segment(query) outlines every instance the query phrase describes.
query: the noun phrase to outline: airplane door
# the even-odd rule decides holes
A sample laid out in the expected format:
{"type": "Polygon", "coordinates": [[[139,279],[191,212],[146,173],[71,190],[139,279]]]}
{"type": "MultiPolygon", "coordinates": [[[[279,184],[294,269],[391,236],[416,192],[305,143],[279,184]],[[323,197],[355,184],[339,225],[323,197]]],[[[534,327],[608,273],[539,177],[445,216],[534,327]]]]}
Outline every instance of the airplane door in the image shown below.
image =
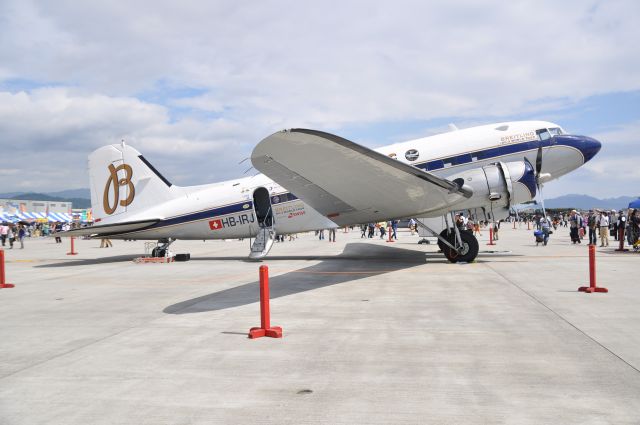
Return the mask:
{"type": "Polygon", "coordinates": [[[258,187],[253,193],[253,203],[255,216],[259,227],[254,241],[250,250],[249,258],[257,260],[266,256],[272,247],[275,240],[276,234],[275,230],[273,229],[274,219],[271,202],[271,198],[267,189],[263,187],[258,187]]]}
{"type": "Polygon", "coordinates": [[[260,227],[266,227],[271,228],[274,224],[273,212],[269,192],[265,187],[258,187],[253,193],[253,204],[257,222],[260,227]]]}

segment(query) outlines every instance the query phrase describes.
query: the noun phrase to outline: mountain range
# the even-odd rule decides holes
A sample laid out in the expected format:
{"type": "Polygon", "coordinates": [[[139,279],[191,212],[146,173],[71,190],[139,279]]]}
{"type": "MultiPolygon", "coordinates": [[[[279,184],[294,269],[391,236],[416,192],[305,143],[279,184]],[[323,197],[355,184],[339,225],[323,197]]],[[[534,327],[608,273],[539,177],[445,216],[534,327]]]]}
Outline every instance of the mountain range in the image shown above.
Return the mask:
{"type": "Polygon", "coordinates": [[[37,193],[31,192],[27,193],[21,192],[0,193],[0,198],[8,199],[35,200],[61,202],[72,202],[72,208],[82,209],[91,207],[90,196],[90,190],[88,189],[76,189],[45,193],[37,193]]]}
{"type": "MultiPolygon", "coordinates": [[[[574,208],[584,210],[595,208],[602,209],[622,209],[627,207],[630,202],[638,198],[633,196],[623,196],[612,198],[599,199],[588,195],[573,194],[569,194],[554,198],[545,199],[545,207],[550,208],[563,208],[570,209],[574,208]]],[[[72,202],[74,208],[90,208],[90,191],[87,187],[81,189],[65,190],[61,191],[44,193],[24,193],[20,192],[0,193],[0,198],[16,199],[35,200],[61,201],[72,202]]]]}
{"type": "Polygon", "coordinates": [[[637,196],[623,196],[612,198],[599,199],[588,195],[571,194],[549,199],[544,199],[545,207],[550,208],[562,208],[571,209],[573,208],[582,210],[597,209],[619,210],[627,208],[629,203],[638,198],[637,196]]]}

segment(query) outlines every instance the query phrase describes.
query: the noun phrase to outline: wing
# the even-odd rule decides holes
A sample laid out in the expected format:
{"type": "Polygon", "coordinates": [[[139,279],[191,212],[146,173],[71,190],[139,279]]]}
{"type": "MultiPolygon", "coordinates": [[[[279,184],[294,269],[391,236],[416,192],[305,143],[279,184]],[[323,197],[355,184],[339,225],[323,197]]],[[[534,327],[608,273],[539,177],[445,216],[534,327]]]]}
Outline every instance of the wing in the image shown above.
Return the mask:
{"type": "Polygon", "coordinates": [[[368,222],[396,218],[427,215],[430,211],[434,211],[454,205],[473,195],[461,186],[463,182],[453,182],[439,178],[429,173],[337,136],[319,131],[303,129],[292,129],[275,133],[261,141],[253,150],[251,158],[254,167],[294,194],[315,209],[340,225],[368,222]]]}
{"type": "Polygon", "coordinates": [[[142,229],[149,227],[159,222],[159,219],[135,221],[91,226],[59,233],[56,235],[63,237],[90,236],[112,236],[142,229]]]}

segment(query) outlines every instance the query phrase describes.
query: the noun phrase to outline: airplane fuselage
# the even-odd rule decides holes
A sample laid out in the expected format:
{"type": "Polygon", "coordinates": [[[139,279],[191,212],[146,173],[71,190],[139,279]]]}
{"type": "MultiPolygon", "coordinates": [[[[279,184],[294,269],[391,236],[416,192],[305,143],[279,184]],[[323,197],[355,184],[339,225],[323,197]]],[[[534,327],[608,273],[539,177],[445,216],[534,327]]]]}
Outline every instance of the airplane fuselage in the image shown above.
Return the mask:
{"type": "MultiPolygon", "coordinates": [[[[272,210],[274,227],[278,234],[285,234],[336,227],[335,223],[315,210],[269,178],[260,174],[253,177],[242,178],[209,185],[188,187],[171,187],[175,197],[145,210],[144,217],[155,216],[162,219],[149,228],[113,237],[139,239],[222,239],[254,237],[259,229],[259,218],[256,209],[265,207],[256,204],[268,202],[272,210]]],[[[600,143],[588,137],[566,135],[559,125],[542,121],[520,121],[474,127],[381,147],[377,151],[443,178],[492,163],[528,160],[534,164],[541,146],[543,159],[541,173],[547,181],[557,178],[579,167],[592,158],[600,150],[600,143]]],[[[98,218],[104,222],[117,221],[117,215],[98,218]]],[[[129,214],[127,220],[136,220],[135,214],[129,214]]]]}

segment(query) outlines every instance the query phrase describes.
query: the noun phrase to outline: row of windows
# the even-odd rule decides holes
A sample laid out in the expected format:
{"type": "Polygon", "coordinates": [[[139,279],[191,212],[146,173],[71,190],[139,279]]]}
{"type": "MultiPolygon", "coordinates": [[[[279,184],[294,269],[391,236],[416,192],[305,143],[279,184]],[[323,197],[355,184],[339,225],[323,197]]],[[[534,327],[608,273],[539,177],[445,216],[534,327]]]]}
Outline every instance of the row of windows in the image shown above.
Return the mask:
{"type": "MultiPolygon", "coordinates": [[[[440,160],[432,161],[426,164],[426,169],[431,170],[469,163],[490,158],[501,155],[518,152],[522,150],[535,149],[539,146],[535,140],[528,142],[502,146],[498,148],[493,148],[482,151],[454,156],[440,160]],[[526,149],[521,148],[522,145],[527,145],[526,149]]],[[[553,136],[564,134],[560,128],[552,128],[548,129],[541,129],[536,131],[540,143],[543,147],[551,145],[549,141],[553,136]]],[[[406,159],[410,161],[414,161],[418,159],[419,155],[418,151],[414,149],[410,149],[405,154],[406,159]]],[[[425,168],[424,165],[420,168],[425,168]]]]}

